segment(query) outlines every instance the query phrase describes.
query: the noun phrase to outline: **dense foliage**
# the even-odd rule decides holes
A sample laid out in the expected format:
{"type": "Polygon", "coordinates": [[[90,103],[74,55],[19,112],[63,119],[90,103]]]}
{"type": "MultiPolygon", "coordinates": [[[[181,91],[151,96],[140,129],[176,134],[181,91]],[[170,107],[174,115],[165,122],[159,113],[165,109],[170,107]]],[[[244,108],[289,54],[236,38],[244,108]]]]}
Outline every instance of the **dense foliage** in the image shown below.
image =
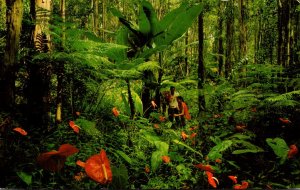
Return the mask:
{"type": "MultiPolygon", "coordinates": [[[[216,1],[203,2],[199,4],[193,1],[180,2],[176,1],[168,1],[162,4],[157,1],[101,1],[102,5],[108,2],[107,15],[111,20],[102,36],[94,31],[95,26],[89,26],[91,10],[87,1],[71,0],[66,6],[69,14],[65,23],[59,15],[58,1],[53,2],[53,12],[49,25],[53,47],[52,51],[39,52],[27,43],[30,39],[32,25],[29,10],[29,1],[24,6],[23,31],[21,38],[15,86],[16,90],[15,106],[13,110],[0,111],[0,142],[1,176],[0,187],[38,189],[97,189],[101,188],[116,189],[192,189],[227,188],[244,189],[248,188],[269,189],[300,188],[300,161],[297,147],[300,147],[300,140],[298,132],[300,127],[300,67],[298,62],[287,64],[275,63],[275,42],[278,38],[278,34],[270,31],[276,27],[276,20],[269,16],[277,2],[262,1],[251,4],[248,21],[250,29],[248,42],[250,48],[247,57],[242,57],[235,46],[230,77],[224,78],[224,68],[219,72],[218,58],[225,56],[217,54],[217,38],[217,11],[224,11],[222,17],[228,16],[221,5],[216,1]],[[157,110],[149,101],[163,101],[163,92],[167,91],[173,85],[187,103],[192,119],[186,121],[186,125],[182,127],[170,122],[161,102],[157,110]],[[204,26],[205,38],[205,81],[202,89],[198,89],[197,54],[196,19],[201,11],[205,14],[204,26]],[[198,101],[199,93],[205,97],[205,113],[199,113],[198,101]],[[62,102],[61,121],[57,120],[58,102],[62,102]],[[46,111],[49,117],[47,120],[39,111],[46,111]],[[91,177],[93,168],[97,168],[97,176],[91,177]],[[255,18],[260,18],[260,29],[257,28],[255,18]],[[261,31],[259,36],[250,35],[261,31]],[[46,107],[44,98],[48,98],[46,107]]],[[[3,57],[5,44],[5,26],[0,22],[0,57],[3,57]]],[[[237,15],[237,5],[231,10],[237,15]]],[[[295,12],[299,13],[299,5],[295,12]]],[[[1,18],[6,16],[1,12],[1,18]]]]}

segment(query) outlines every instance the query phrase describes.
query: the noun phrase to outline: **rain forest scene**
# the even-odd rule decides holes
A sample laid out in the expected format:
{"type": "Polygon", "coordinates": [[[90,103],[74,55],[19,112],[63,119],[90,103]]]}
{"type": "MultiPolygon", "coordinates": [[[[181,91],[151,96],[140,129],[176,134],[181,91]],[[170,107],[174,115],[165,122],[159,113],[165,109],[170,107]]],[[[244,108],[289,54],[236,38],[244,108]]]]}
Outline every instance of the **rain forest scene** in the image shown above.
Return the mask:
{"type": "Polygon", "coordinates": [[[0,188],[15,189],[228,189],[293,189],[300,188],[300,80],[300,0],[0,0],[0,188]]]}

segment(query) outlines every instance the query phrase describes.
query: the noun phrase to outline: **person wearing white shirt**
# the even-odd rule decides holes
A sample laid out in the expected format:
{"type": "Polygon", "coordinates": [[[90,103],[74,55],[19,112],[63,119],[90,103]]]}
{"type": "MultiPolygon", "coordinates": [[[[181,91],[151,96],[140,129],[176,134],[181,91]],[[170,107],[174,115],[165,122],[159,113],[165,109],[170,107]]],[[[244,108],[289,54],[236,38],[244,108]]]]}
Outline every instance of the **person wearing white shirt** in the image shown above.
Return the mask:
{"type": "Polygon", "coordinates": [[[174,121],[174,117],[175,117],[176,123],[179,123],[179,118],[174,116],[175,115],[173,114],[178,114],[178,105],[177,98],[179,95],[179,94],[176,90],[174,86],[171,86],[170,89],[170,96],[168,98],[169,106],[168,111],[169,119],[172,123],[174,121]]]}

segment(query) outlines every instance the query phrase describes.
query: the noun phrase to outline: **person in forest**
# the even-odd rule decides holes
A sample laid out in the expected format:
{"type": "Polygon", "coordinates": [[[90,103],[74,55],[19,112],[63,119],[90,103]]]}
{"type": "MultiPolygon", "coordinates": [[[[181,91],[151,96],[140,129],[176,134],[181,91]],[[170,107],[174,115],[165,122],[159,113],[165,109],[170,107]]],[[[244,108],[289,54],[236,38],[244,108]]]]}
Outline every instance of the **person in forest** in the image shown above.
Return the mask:
{"type": "Polygon", "coordinates": [[[179,118],[174,115],[177,114],[178,114],[178,105],[177,98],[179,95],[179,94],[176,90],[174,86],[171,86],[170,89],[170,93],[168,99],[169,106],[168,111],[169,119],[172,123],[174,120],[174,116],[176,121],[176,123],[179,123],[179,118]]]}
{"type": "Polygon", "coordinates": [[[177,98],[178,106],[177,108],[179,112],[178,114],[174,114],[175,117],[180,118],[180,124],[182,127],[186,125],[185,120],[185,119],[190,120],[191,118],[191,116],[190,116],[188,108],[185,102],[184,101],[183,97],[179,96],[177,98]]]}

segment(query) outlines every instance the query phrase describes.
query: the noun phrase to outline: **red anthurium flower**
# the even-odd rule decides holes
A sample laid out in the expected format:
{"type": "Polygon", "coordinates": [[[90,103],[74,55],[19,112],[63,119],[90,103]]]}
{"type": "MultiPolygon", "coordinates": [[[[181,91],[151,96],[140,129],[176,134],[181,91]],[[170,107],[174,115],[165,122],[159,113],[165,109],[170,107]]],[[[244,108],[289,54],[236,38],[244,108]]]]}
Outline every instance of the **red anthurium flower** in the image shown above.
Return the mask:
{"type": "Polygon", "coordinates": [[[85,166],[85,170],[88,176],[92,179],[101,184],[105,184],[113,182],[112,181],[112,172],[110,167],[110,163],[106,155],[106,152],[102,149],[100,152],[100,154],[97,154],[92,156],[86,161],[85,166]]]}
{"type": "Polygon", "coordinates": [[[211,172],[212,174],[214,171],[210,165],[203,165],[201,162],[200,164],[194,165],[196,167],[202,170],[211,172]]]}
{"type": "Polygon", "coordinates": [[[76,165],[81,166],[79,167],[85,168],[85,162],[81,161],[82,160],[77,160],[76,163],[76,165]]]}
{"type": "Polygon", "coordinates": [[[159,124],[155,124],[153,125],[155,129],[159,129],[159,127],[160,129],[159,124]]]}
{"type": "Polygon", "coordinates": [[[170,157],[168,156],[162,156],[162,161],[163,159],[164,163],[169,163],[170,161],[170,157]]]}
{"type": "Polygon", "coordinates": [[[251,110],[251,112],[257,112],[257,111],[256,107],[252,107],[251,110]]]}
{"type": "Polygon", "coordinates": [[[221,162],[222,164],[222,160],[219,158],[215,160],[215,162],[220,164],[221,162]]]}
{"type": "Polygon", "coordinates": [[[150,168],[147,166],[145,166],[145,171],[146,173],[150,173],[150,168]]]}
{"type": "Polygon", "coordinates": [[[233,181],[233,183],[237,184],[237,177],[235,176],[229,176],[227,177],[233,181]]]}
{"type": "Polygon", "coordinates": [[[286,118],[279,118],[279,119],[281,122],[287,124],[292,122],[288,119],[286,118]]]}
{"type": "Polygon", "coordinates": [[[218,187],[217,186],[218,181],[217,178],[216,178],[212,175],[214,174],[208,171],[205,171],[206,174],[208,178],[206,179],[208,179],[208,183],[214,188],[218,187]]]}
{"type": "Polygon", "coordinates": [[[37,159],[37,161],[43,168],[48,170],[54,172],[61,170],[64,165],[65,162],[67,157],[68,157],[80,151],[75,147],[69,144],[64,144],[60,146],[58,151],[56,151],[56,150],[40,154],[37,159]]]}
{"type": "Polygon", "coordinates": [[[288,152],[288,158],[292,158],[293,157],[298,153],[298,149],[296,145],[294,143],[293,145],[290,145],[289,149],[290,148],[288,152]]]}
{"type": "Polygon", "coordinates": [[[216,115],[213,115],[213,118],[217,119],[215,118],[221,118],[222,116],[222,114],[214,114],[216,115]]]}
{"type": "Polygon", "coordinates": [[[23,129],[19,127],[17,127],[13,129],[15,131],[19,133],[24,136],[28,135],[27,134],[27,132],[23,129]]]}
{"type": "Polygon", "coordinates": [[[79,132],[79,126],[75,124],[75,122],[74,121],[71,121],[70,120],[69,125],[73,130],[74,132],[78,134],[79,132]]]}
{"type": "Polygon", "coordinates": [[[116,107],[113,107],[112,110],[113,115],[116,117],[120,116],[119,115],[119,112],[116,107]]]}
{"type": "Polygon", "coordinates": [[[159,116],[159,120],[162,122],[166,121],[166,118],[162,116],[159,116]]]}
{"type": "Polygon", "coordinates": [[[190,139],[193,139],[197,134],[198,133],[193,133],[190,135],[190,139]]]}
{"type": "Polygon", "coordinates": [[[234,186],[234,189],[237,190],[243,190],[247,189],[249,184],[247,183],[249,182],[244,181],[243,180],[242,185],[238,184],[234,186]]]}
{"type": "Polygon", "coordinates": [[[195,130],[199,127],[198,126],[194,126],[194,127],[189,128],[190,131],[195,130]]]}
{"type": "Polygon", "coordinates": [[[240,125],[236,125],[235,129],[237,129],[235,130],[240,132],[245,130],[246,128],[246,126],[241,124],[240,125]]]}
{"type": "Polygon", "coordinates": [[[182,130],[181,135],[182,139],[185,140],[186,140],[187,137],[188,139],[188,135],[183,131],[182,130]]]}

